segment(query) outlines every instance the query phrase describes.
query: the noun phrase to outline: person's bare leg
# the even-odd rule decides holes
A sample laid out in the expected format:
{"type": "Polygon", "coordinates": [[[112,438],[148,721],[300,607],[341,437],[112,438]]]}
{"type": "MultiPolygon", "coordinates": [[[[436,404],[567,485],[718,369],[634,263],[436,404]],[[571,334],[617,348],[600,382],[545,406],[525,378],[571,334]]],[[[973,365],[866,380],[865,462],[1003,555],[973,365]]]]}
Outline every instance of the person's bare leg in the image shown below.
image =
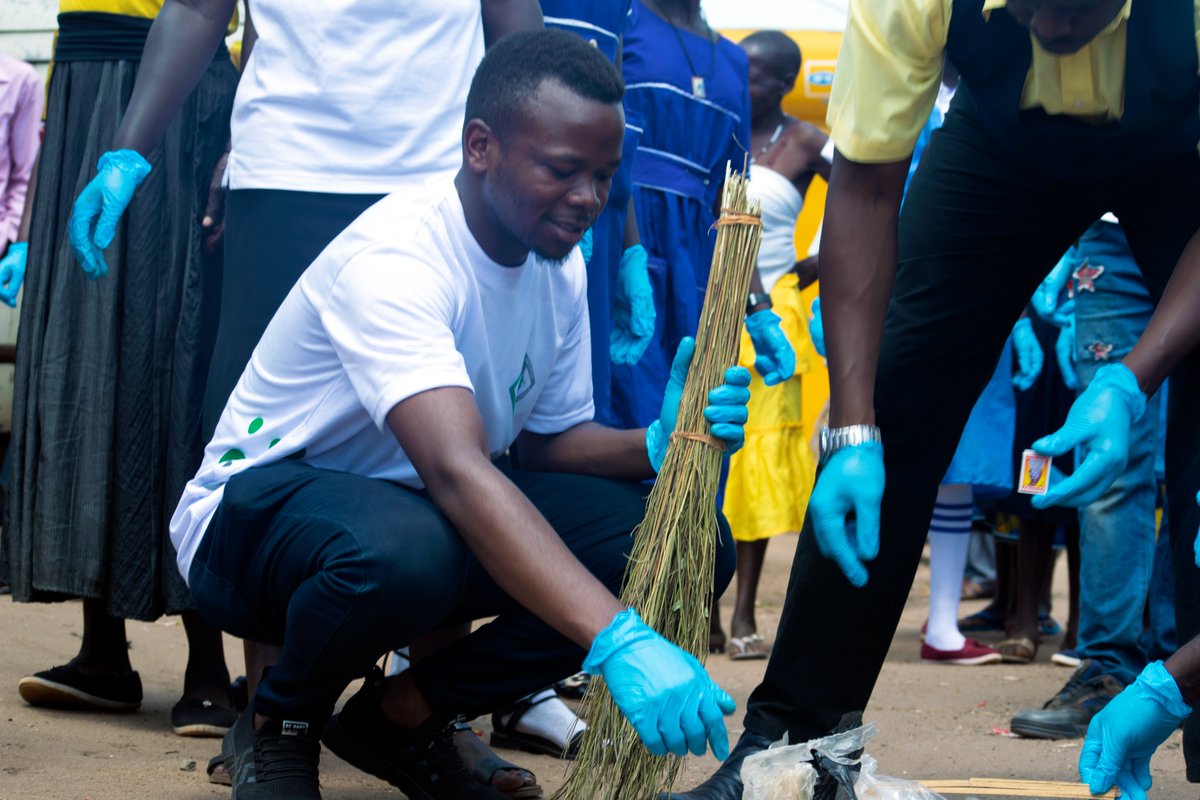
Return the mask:
{"type": "Polygon", "coordinates": [[[277,646],[249,640],[243,640],[243,650],[245,663],[248,697],[252,701],[263,672],[277,661],[281,648],[277,646]]]}
{"type": "MultiPolygon", "coordinates": [[[[735,607],[730,624],[730,633],[732,638],[745,640],[757,633],[755,611],[758,588],[769,540],[765,538],[753,541],[740,541],[736,542],[737,560],[737,590],[735,607]]],[[[765,653],[769,651],[769,647],[760,642],[753,643],[747,648],[765,653]]]]}
{"type": "Polygon", "coordinates": [[[71,660],[70,666],[81,672],[100,675],[122,675],[132,671],[126,634],[125,620],[108,614],[105,601],[96,599],[84,599],[83,604],[83,631],[80,649],[76,657],[71,660]]]}
{"type": "Polygon", "coordinates": [[[1008,634],[1010,638],[1025,638],[1037,644],[1039,638],[1038,610],[1047,570],[1052,561],[1052,546],[1055,526],[1044,522],[1023,519],[1017,550],[1017,565],[1016,608],[1013,616],[1008,623],[1008,634]]]}
{"type": "Polygon", "coordinates": [[[181,616],[188,642],[188,658],[184,679],[183,696],[209,701],[218,706],[231,707],[229,691],[230,678],[225,661],[221,631],[207,622],[195,611],[184,611],[181,616]]]}

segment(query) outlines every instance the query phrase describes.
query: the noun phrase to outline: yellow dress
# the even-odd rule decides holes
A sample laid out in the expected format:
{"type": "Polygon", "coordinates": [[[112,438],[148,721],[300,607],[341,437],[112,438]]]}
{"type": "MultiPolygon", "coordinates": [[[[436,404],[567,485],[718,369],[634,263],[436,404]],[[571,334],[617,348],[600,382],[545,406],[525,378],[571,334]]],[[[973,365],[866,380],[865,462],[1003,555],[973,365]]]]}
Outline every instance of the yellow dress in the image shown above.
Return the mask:
{"type": "Polygon", "coordinates": [[[736,541],[755,541],[788,532],[800,530],[815,477],[815,461],[803,420],[802,377],[813,369],[817,355],[808,332],[808,317],[801,300],[797,276],[790,273],[780,278],[771,291],[773,310],[780,316],[782,329],[796,351],[797,365],[794,377],[779,386],[767,387],[754,369],[755,353],[748,334],[743,330],[739,363],[751,370],[752,380],[745,445],[730,461],[723,508],[736,541]]]}

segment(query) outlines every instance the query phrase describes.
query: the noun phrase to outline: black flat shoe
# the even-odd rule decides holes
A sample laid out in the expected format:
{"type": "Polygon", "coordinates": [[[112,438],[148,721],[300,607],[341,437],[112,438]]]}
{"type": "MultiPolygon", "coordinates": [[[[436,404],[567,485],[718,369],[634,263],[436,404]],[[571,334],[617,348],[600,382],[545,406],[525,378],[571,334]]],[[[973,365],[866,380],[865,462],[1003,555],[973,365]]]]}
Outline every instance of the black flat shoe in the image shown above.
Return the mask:
{"type": "Polygon", "coordinates": [[[195,737],[222,737],[237,720],[238,714],[233,710],[199,698],[183,697],[173,707],[171,713],[171,721],[174,733],[180,736],[195,737]]]}
{"type": "Polygon", "coordinates": [[[62,665],[22,678],[18,685],[19,694],[30,705],[59,709],[116,712],[128,712],[137,710],[141,705],[143,693],[139,674],[135,671],[120,675],[98,675],[81,672],[70,665],[62,665]]]}

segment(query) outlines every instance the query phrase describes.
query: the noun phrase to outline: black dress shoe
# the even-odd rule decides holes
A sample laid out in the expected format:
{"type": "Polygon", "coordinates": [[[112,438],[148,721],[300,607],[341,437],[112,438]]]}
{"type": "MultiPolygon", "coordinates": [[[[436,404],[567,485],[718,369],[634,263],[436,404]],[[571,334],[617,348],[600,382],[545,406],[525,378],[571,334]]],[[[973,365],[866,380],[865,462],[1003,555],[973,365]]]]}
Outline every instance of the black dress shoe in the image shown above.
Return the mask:
{"type": "Polygon", "coordinates": [[[747,757],[766,749],[772,744],[772,739],[746,731],[741,737],[729,757],[710,778],[692,790],[681,793],[659,794],[659,800],[741,800],[743,793],[741,774],[742,764],[747,757]]]}

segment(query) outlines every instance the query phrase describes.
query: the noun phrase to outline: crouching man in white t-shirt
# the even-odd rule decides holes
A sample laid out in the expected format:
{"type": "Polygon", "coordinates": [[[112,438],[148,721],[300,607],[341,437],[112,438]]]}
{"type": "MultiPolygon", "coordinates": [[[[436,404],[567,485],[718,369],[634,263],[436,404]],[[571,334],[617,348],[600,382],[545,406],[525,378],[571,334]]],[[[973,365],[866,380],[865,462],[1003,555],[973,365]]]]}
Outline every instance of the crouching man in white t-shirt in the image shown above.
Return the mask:
{"type": "MultiPolygon", "coordinates": [[[[584,264],[575,245],[604,206],[624,137],[621,78],[601,53],[572,34],[546,31],[513,36],[490,50],[471,83],[463,135],[464,166],[454,181],[388,197],[369,209],[332,242],[303,275],[272,320],[225,409],[212,441],[172,520],[172,536],[199,612],[234,635],[282,645],[279,659],[224,742],[237,799],[317,797],[318,732],[334,753],[418,798],[506,798],[467,774],[452,742],[455,717],[491,711],[582,668],[601,676],[651,752],[729,754],[724,721],[735,705],[692,657],[657,635],[617,600],[633,528],[644,514],[645,480],[662,464],[694,343],[687,339],[677,355],[661,418],[645,431],[617,431],[593,423],[584,264]],[[383,679],[371,666],[377,658],[437,627],[492,616],[497,619],[395,678],[383,679]],[[366,685],[330,720],[333,705],[346,685],[370,672],[366,685]],[[505,460],[511,447],[521,468],[505,460]]],[[[732,367],[705,410],[713,432],[734,451],[742,442],[749,373],[732,367]]],[[[717,590],[731,577],[733,547],[724,528],[717,590]]]]}

